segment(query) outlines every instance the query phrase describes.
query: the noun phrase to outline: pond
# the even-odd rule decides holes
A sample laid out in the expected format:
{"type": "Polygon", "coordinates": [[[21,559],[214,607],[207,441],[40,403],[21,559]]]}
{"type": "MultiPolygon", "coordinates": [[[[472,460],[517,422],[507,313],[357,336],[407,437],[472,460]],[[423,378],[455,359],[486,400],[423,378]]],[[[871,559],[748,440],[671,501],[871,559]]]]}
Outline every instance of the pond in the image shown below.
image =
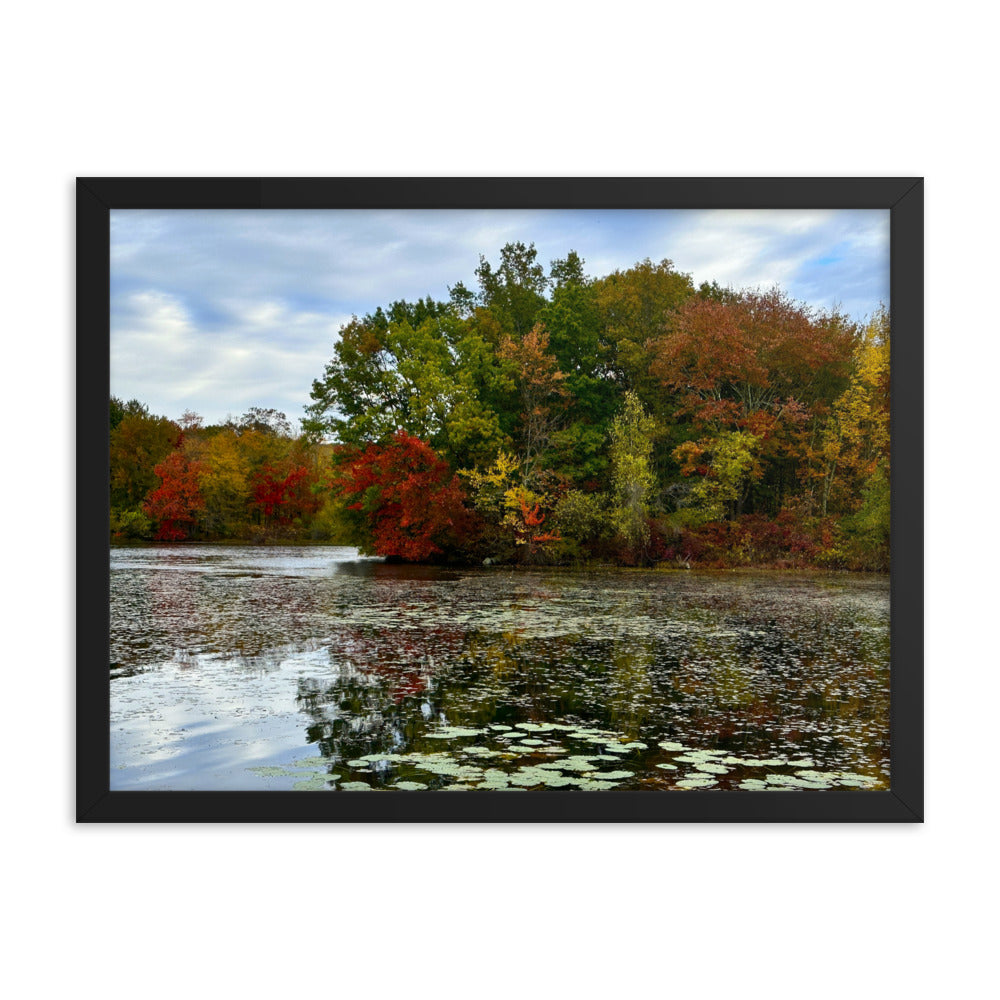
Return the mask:
{"type": "Polygon", "coordinates": [[[889,780],[889,577],[836,574],[498,568],[464,569],[389,565],[338,547],[178,546],[111,550],[111,789],[116,790],[674,790],[885,789],[889,780]]]}

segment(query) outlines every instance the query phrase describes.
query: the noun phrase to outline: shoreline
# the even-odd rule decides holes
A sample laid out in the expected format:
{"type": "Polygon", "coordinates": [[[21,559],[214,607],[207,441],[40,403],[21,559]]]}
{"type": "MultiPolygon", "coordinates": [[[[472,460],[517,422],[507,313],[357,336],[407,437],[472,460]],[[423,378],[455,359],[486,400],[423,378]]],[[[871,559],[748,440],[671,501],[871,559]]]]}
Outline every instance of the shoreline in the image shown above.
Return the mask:
{"type": "MultiPolygon", "coordinates": [[[[495,562],[488,566],[478,563],[421,561],[411,562],[381,559],[383,565],[420,568],[438,568],[442,570],[511,571],[629,572],[747,574],[760,573],[889,577],[892,570],[869,570],[819,566],[814,564],[776,565],[772,563],[754,563],[734,565],[701,565],[695,562],[686,567],[667,561],[638,565],[624,565],[610,562],[532,563],[495,562]]],[[[147,540],[118,541],[111,539],[109,549],[156,549],[208,547],[262,549],[287,548],[358,548],[348,543],[311,540],[279,540],[263,542],[250,542],[238,540],[187,540],[172,542],[160,542],[147,540]]],[[[374,560],[380,557],[363,557],[374,560]]]]}

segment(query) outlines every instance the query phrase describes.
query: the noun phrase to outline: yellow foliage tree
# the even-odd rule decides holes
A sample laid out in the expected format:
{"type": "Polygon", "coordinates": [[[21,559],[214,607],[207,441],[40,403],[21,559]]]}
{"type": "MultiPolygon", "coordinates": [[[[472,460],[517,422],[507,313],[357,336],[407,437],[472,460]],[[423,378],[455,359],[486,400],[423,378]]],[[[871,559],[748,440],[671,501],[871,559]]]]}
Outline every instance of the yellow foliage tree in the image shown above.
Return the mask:
{"type": "Polygon", "coordinates": [[[890,333],[888,312],[883,309],[878,312],[867,325],[855,348],[854,369],[849,386],[835,402],[811,457],[810,475],[819,485],[818,506],[823,517],[832,510],[850,514],[860,508],[865,490],[875,476],[888,477],[889,469],[890,333]]]}

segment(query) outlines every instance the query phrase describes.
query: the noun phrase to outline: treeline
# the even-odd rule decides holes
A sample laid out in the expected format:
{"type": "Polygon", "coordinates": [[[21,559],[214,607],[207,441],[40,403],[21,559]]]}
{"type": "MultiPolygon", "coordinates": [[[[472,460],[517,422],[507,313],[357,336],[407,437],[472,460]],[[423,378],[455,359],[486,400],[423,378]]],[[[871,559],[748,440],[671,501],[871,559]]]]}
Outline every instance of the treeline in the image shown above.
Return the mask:
{"type": "Polygon", "coordinates": [[[481,257],[474,291],[459,283],[449,289],[449,301],[395,302],[344,326],[296,436],[281,414],[257,410],[220,427],[202,427],[192,414],[175,424],[128,403],[112,435],[112,529],[124,537],[264,539],[290,537],[345,541],[386,557],[501,562],[607,561],[624,564],[823,566],[887,570],[889,534],[889,316],[883,309],[861,326],[838,313],[818,313],[780,293],[698,286],[664,259],[592,279],[575,252],[543,269],[533,246],[505,245],[496,266],[481,257]],[[140,426],[157,449],[139,449],[133,439],[140,426]]]}
{"type": "Polygon", "coordinates": [[[275,410],[252,408],[244,415],[223,424],[205,426],[198,415],[187,411],[178,421],[150,414],[146,406],[134,399],[126,403],[113,397],[110,402],[110,488],[112,537],[119,541],[237,540],[255,542],[305,539],[328,541],[344,528],[333,523],[340,505],[329,503],[329,488],[322,488],[324,468],[329,469],[331,448],[294,433],[286,416],[275,410]]]}

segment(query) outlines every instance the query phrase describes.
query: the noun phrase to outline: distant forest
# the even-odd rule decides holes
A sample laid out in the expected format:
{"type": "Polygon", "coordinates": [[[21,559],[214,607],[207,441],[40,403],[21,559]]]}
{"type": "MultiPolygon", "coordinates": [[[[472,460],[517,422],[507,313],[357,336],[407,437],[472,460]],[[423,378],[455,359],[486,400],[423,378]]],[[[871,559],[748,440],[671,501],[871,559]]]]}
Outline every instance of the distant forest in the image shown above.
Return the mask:
{"type": "Polygon", "coordinates": [[[883,307],[861,325],[837,312],[818,312],[781,292],[696,285],[669,261],[646,261],[599,278],[588,277],[575,251],[543,268],[533,245],[505,245],[495,263],[480,257],[475,291],[457,282],[446,300],[396,301],[344,325],[297,432],[283,413],[258,407],[216,426],[187,411],[178,421],[154,415],[139,400],[110,400],[111,533],[114,541],[286,543],[304,541],[355,545],[367,553],[408,561],[617,565],[818,567],[884,571],[889,567],[889,313],[883,307]]]}

